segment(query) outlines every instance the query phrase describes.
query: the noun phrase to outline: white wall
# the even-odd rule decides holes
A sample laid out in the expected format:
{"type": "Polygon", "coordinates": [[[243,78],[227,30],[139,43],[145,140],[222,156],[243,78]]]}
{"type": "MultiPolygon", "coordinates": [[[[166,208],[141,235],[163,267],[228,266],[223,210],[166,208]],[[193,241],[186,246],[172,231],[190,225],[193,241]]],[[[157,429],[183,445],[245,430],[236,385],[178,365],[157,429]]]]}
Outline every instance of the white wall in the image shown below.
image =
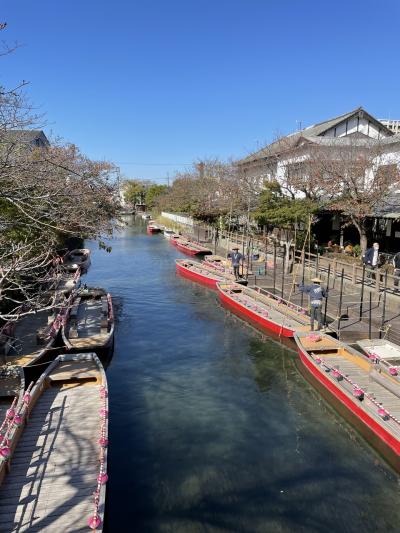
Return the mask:
{"type": "Polygon", "coordinates": [[[171,220],[180,224],[188,225],[189,226],[193,226],[194,224],[192,217],[171,213],[165,212],[161,212],[161,216],[171,220]]]}

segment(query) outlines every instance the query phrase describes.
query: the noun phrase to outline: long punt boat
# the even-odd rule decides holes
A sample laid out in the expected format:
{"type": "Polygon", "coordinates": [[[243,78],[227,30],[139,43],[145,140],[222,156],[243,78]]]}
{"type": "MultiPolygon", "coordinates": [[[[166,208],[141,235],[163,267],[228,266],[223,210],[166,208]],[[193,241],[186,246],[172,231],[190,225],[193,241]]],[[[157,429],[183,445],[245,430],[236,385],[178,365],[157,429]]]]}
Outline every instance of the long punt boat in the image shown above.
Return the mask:
{"type": "MultiPolygon", "coordinates": [[[[207,255],[204,260],[205,263],[216,270],[220,272],[229,273],[233,274],[232,264],[230,259],[217,255],[207,255]]],[[[252,273],[248,270],[247,264],[240,265],[240,270],[244,274],[248,273],[248,274],[252,273]]]]}
{"type": "Polygon", "coordinates": [[[7,334],[0,335],[0,362],[3,364],[9,364],[25,366],[30,366],[36,364],[47,355],[52,348],[58,336],[62,325],[64,309],[54,311],[45,310],[32,313],[24,316],[15,323],[8,324],[9,328],[7,334]]]}
{"type": "Polygon", "coordinates": [[[295,337],[300,358],[308,377],[325,398],[329,400],[366,438],[374,448],[378,450],[399,473],[400,471],[400,383],[392,377],[380,371],[377,366],[351,347],[325,334],[309,334],[298,332],[295,337]]]}
{"type": "Polygon", "coordinates": [[[108,418],[108,392],[105,372],[97,356],[92,354],[59,355],[41,376],[32,390],[27,390],[19,407],[14,409],[7,444],[0,444],[0,470],[3,480],[0,490],[0,532],[31,531],[50,532],[94,530],[101,533],[103,521],[107,476],[108,418]],[[24,426],[29,416],[29,423],[24,426]]]}
{"type": "MultiPolygon", "coordinates": [[[[234,281],[234,275],[227,273],[221,273],[209,266],[204,262],[199,262],[191,260],[181,259],[176,259],[176,270],[182,275],[190,279],[204,284],[213,288],[216,288],[218,282],[234,281]]],[[[247,285],[247,280],[243,280],[242,283],[247,285]]]]}
{"type": "Polygon", "coordinates": [[[83,288],[76,293],[68,310],[65,316],[62,327],[62,335],[64,343],[68,350],[80,351],[100,349],[104,349],[110,347],[112,343],[114,332],[114,320],[112,300],[111,295],[101,288],[83,288]]]}
{"type": "Polygon", "coordinates": [[[236,283],[218,283],[217,286],[221,301],[239,315],[250,321],[262,330],[268,330],[285,337],[293,337],[296,331],[310,331],[310,318],[307,314],[306,310],[298,306],[280,298],[258,287],[244,287],[236,283]]]}
{"type": "Polygon", "coordinates": [[[181,239],[177,239],[175,243],[176,247],[181,251],[191,256],[212,254],[211,250],[199,244],[189,241],[181,239]]]}

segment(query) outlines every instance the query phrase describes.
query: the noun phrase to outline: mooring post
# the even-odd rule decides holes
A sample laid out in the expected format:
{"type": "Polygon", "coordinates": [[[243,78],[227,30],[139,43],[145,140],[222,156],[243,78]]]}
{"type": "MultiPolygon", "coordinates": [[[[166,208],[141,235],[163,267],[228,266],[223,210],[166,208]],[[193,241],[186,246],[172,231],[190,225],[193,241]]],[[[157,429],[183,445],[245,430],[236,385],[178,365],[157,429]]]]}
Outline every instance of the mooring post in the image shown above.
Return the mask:
{"type": "MultiPolygon", "coordinates": [[[[302,262],[303,260],[302,269],[302,286],[304,286],[305,276],[305,252],[303,248],[302,255],[302,262]]],[[[305,292],[301,291],[301,306],[303,306],[304,298],[304,293],[305,292]]]]}
{"type": "Polygon", "coordinates": [[[315,274],[317,278],[319,274],[319,254],[317,250],[316,261],[316,263],[315,274]]]}
{"type": "Polygon", "coordinates": [[[339,340],[340,338],[340,330],[341,322],[342,306],[343,288],[344,272],[344,268],[342,268],[341,279],[340,290],[338,308],[338,322],[337,333],[339,340]]]}
{"type": "Polygon", "coordinates": [[[327,286],[325,302],[324,320],[324,324],[326,327],[327,323],[327,308],[328,304],[329,292],[330,274],[331,267],[330,263],[328,267],[327,282],[327,286]]]}
{"type": "Polygon", "coordinates": [[[387,289],[387,282],[388,274],[387,269],[385,273],[384,286],[384,290],[382,306],[382,319],[381,326],[379,334],[379,338],[381,339],[385,322],[386,301],[387,289]]]}
{"type": "Polygon", "coordinates": [[[282,283],[281,292],[282,300],[284,297],[284,289],[285,271],[285,261],[286,257],[285,250],[283,254],[282,267],[282,283]]]}
{"type": "Polygon", "coordinates": [[[361,287],[360,300],[359,318],[360,320],[362,319],[363,309],[364,291],[365,281],[365,264],[363,264],[362,275],[361,287]]]}
{"type": "Polygon", "coordinates": [[[273,292],[275,295],[276,285],[276,268],[277,264],[276,251],[276,242],[274,242],[274,255],[273,259],[274,263],[273,270],[273,292]]]}
{"type": "Polygon", "coordinates": [[[373,338],[372,337],[372,292],[370,292],[369,295],[369,339],[373,338]]]}

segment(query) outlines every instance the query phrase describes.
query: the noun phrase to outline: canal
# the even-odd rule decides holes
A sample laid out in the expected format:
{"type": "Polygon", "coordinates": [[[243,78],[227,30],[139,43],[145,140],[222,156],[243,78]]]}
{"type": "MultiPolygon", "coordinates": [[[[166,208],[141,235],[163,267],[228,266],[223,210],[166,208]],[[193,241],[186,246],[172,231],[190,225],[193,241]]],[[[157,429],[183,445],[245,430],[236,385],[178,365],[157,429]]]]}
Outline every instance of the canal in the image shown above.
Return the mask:
{"type": "Polygon", "coordinates": [[[321,400],[297,369],[295,352],[288,347],[261,336],[220,306],[216,293],[176,276],[174,259],[183,256],[161,236],[147,236],[143,222],[136,220],[109,240],[113,251],[109,254],[93,246],[92,266],[85,281],[108,288],[113,294],[118,319],[114,354],[107,371],[110,389],[110,445],[107,514],[107,531],[195,533],[200,532],[319,532],[400,531],[399,480],[353,430],[321,400]]]}

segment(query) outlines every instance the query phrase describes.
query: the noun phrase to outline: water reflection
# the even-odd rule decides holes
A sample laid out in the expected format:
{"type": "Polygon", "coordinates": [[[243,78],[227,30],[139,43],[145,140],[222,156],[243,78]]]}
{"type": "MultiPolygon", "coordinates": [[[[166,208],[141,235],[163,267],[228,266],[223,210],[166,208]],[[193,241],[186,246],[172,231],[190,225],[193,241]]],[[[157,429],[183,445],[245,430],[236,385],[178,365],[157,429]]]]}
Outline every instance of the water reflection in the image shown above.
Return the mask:
{"type": "Polygon", "coordinates": [[[111,255],[93,250],[93,264],[88,276],[90,282],[106,286],[121,303],[116,335],[115,354],[108,371],[111,411],[110,481],[108,491],[108,531],[172,532],[177,533],[238,531],[242,532],[337,531],[397,531],[400,516],[398,479],[354,432],[326,405],[298,372],[295,352],[275,341],[265,340],[220,306],[215,293],[175,275],[174,258],[182,255],[161,236],[147,236],[142,225],[127,228],[113,239],[111,255]]]}

